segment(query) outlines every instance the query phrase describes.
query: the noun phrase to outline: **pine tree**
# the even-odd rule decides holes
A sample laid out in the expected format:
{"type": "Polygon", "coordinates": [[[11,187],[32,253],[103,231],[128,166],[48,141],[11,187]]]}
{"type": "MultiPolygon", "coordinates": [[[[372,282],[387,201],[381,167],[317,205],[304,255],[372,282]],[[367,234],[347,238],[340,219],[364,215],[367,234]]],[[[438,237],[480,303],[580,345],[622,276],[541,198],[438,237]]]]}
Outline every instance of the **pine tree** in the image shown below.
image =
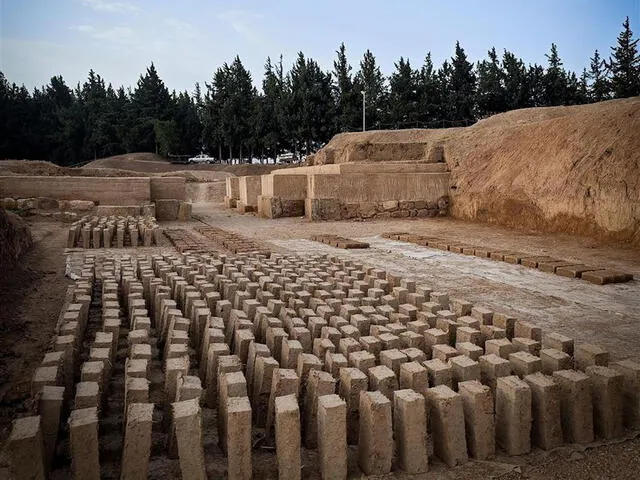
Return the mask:
{"type": "Polygon", "coordinates": [[[379,67],[376,63],[375,57],[371,51],[367,50],[364,55],[360,63],[360,69],[355,78],[355,88],[356,92],[365,92],[366,126],[367,129],[378,129],[382,128],[382,120],[386,110],[386,103],[385,101],[387,93],[384,78],[379,67]]]}
{"type": "Polygon", "coordinates": [[[479,114],[481,116],[485,116],[505,111],[506,109],[506,95],[504,83],[504,75],[499,62],[495,48],[488,51],[489,61],[478,62],[478,76],[477,99],[479,114]]]}
{"type": "Polygon", "coordinates": [[[563,64],[559,56],[555,43],[552,43],[550,53],[545,55],[548,60],[548,66],[544,77],[545,91],[545,97],[546,105],[551,106],[562,105],[566,103],[567,97],[567,75],[562,66],[563,64]]]}
{"type": "Polygon", "coordinates": [[[529,86],[527,70],[522,60],[518,58],[510,51],[504,50],[501,66],[504,84],[504,108],[507,110],[522,108],[528,106],[529,86]]]}
{"type": "Polygon", "coordinates": [[[336,53],[338,58],[333,62],[334,68],[333,74],[334,82],[333,89],[336,107],[335,129],[339,132],[351,131],[357,129],[360,114],[359,109],[360,94],[355,91],[353,79],[351,73],[352,68],[347,59],[345,46],[342,42],[336,53]]]}
{"type": "MultiPolygon", "coordinates": [[[[544,69],[541,65],[535,64],[534,65],[530,65],[526,73],[526,93],[524,106],[535,107],[546,106],[546,97],[545,74],[544,69]]],[[[521,107],[513,107],[517,109],[521,107]]]]}
{"type": "Polygon", "coordinates": [[[588,73],[588,77],[591,81],[591,85],[589,87],[589,99],[593,102],[598,102],[611,98],[611,85],[607,75],[605,61],[601,58],[598,50],[596,49],[593,56],[590,59],[590,69],[588,73]]]}
{"type": "Polygon", "coordinates": [[[611,82],[613,92],[616,98],[622,98],[640,95],[640,57],[638,53],[637,45],[640,39],[633,39],[633,33],[630,26],[628,15],[623,23],[623,30],[619,35],[617,39],[617,47],[611,47],[614,56],[608,61],[608,66],[611,71],[611,82]]]}
{"type": "Polygon", "coordinates": [[[473,70],[473,66],[468,60],[463,48],[456,41],[455,55],[451,60],[452,71],[450,81],[450,87],[452,95],[454,116],[453,120],[457,120],[462,124],[466,124],[472,122],[475,117],[474,107],[476,84],[476,78],[473,70]]]}
{"type": "Polygon", "coordinates": [[[440,109],[442,102],[437,73],[434,69],[430,51],[426,56],[417,78],[418,102],[419,106],[417,120],[424,124],[429,125],[439,119],[440,115],[440,109]]]}
{"type": "Polygon", "coordinates": [[[399,62],[395,63],[396,70],[389,78],[389,115],[388,119],[392,124],[394,128],[406,128],[412,126],[416,126],[418,105],[418,73],[412,69],[409,61],[400,56],[399,62]]]}

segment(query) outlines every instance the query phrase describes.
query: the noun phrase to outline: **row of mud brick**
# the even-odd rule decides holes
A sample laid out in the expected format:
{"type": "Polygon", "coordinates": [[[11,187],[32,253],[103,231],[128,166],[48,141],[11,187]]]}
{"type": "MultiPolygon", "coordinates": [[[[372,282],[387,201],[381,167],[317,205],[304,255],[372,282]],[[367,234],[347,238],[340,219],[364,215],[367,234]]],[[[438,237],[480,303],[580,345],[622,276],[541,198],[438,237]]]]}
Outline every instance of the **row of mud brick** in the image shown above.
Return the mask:
{"type": "Polygon", "coordinates": [[[583,264],[559,259],[547,256],[539,256],[509,251],[495,250],[484,247],[473,246],[445,240],[438,238],[403,232],[389,232],[381,234],[383,238],[391,239],[465,255],[472,255],[477,257],[535,268],[544,272],[551,273],[570,278],[579,278],[594,284],[601,285],[612,283],[622,283],[633,280],[633,275],[601,267],[584,265],[583,264]]]}
{"type": "Polygon", "coordinates": [[[67,248],[116,248],[158,245],[162,230],[157,224],[155,217],[111,216],[104,217],[94,216],[86,216],[70,225],[68,233],[67,248]]]}
{"type": "Polygon", "coordinates": [[[320,234],[311,236],[311,240],[329,245],[333,247],[345,249],[360,249],[369,248],[369,243],[359,241],[343,237],[337,235],[327,234],[320,234]]]}
{"type": "Polygon", "coordinates": [[[215,243],[204,240],[194,233],[190,229],[176,228],[164,229],[164,233],[176,250],[181,253],[189,251],[192,252],[205,252],[213,250],[217,250],[215,243]]]}
{"type": "MultiPolygon", "coordinates": [[[[119,272],[129,318],[139,309],[144,322],[163,342],[165,402],[170,402],[171,422],[167,435],[174,437],[182,478],[204,478],[211,473],[203,441],[203,412],[217,408],[218,441],[227,459],[227,478],[250,478],[254,470],[252,432],[259,431],[266,444],[275,446],[279,478],[299,478],[319,473],[322,478],[345,478],[349,475],[390,473],[392,466],[411,474],[425,472],[436,458],[448,466],[493,458],[499,448],[509,455],[527,454],[533,446],[548,450],[564,443],[590,444],[596,438],[619,438],[629,429],[640,429],[640,365],[631,361],[609,362],[608,353],[595,345],[575,343],[572,339],[477,305],[373,267],[326,257],[191,255],[157,255],[135,259],[134,265],[119,272]],[[301,448],[316,454],[317,462],[301,467],[301,448]],[[356,445],[357,462],[348,462],[349,445],[356,445]],[[178,394],[184,384],[193,386],[187,399],[178,394]]],[[[150,452],[150,430],[135,441],[138,463],[147,467],[150,452]]],[[[26,436],[17,421],[9,445],[27,439],[36,447],[39,429],[26,436]]],[[[133,328],[128,335],[130,351],[148,336],[145,329],[133,328]]],[[[75,472],[77,478],[99,478],[100,464],[89,472],[75,472]]],[[[98,457],[97,447],[74,453],[73,458],[98,457]]],[[[127,421],[123,455],[133,437],[127,421]]],[[[91,433],[98,428],[91,415],[91,433]]]]}
{"type": "Polygon", "coordinates": [[[269,249],[262,244],[237,233],[221,229],[216,227],[207,226],[195,226],[195,230],[210,239],[224,247],[227,250],[235,254],[239,253],[258,252],[263,255],[269,255],[269,249]]]}

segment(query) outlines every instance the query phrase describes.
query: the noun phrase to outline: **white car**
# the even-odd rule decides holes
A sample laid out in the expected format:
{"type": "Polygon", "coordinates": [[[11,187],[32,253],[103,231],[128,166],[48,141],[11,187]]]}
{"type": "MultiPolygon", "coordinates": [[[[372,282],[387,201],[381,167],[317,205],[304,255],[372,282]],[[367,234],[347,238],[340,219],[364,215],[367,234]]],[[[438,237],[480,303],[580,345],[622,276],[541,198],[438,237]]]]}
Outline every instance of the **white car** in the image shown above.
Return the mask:
{"type": "Polygon", "coordinates": [[[213,163],[215,162],[215,158],[209,156],[206,154],[202,153],[188,159],[188,163],[191,164],[204,164],[213,163]]]}

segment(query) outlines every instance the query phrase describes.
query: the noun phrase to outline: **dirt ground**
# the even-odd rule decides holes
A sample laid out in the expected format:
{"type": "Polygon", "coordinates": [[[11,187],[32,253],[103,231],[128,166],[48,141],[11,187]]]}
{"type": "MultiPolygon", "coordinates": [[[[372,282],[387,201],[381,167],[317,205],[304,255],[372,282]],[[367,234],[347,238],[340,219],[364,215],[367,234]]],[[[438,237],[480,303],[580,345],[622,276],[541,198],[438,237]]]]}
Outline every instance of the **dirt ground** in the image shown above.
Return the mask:
{"type": "MultiPolygon", "coordinates": [[[[353,258],[435,287],[449,294],[530,320],[544,328],[569,335],[577,340],[601,344],[610,350],[612,358],[632,358],[640,362],[640,257],[637,249],[601,244],[587,238],[516,232],[487,225],[446,219],[386,220],[363,222],[332,222],[310,223],[301,218],[266,220],[224,209],[221,204],[194,204],[195,220],[188,223],[168,222],[165,227],[191,228],[206,223],[268,243],[275,250],[292,253],[323,253],[353,258]],[[632,272],[638,279],[625,284],[596,286],[580,280],[563,278],[518,266],[454,254],[383,239],[379,234],[390,231],[406,231],[527,253],[545,255],[632,272]],[[345,251],[308,240],[311,234],[330,233],[370,241],[371,248],[358,251],[345,251]]],[[[64,249],[67,225],[32,216],[29,220],[36,243],[14,270],[0,273],[0,437],[7,439],[11,419],[28,410],[30,377],[49,345],[69,280],[65,276],[64,249]]],[[[451,470],[434,460],[430,473],[416,478],[495,478],[518,479],[579,478],[591,479],[612,478],[635,479],[640,468],[640,437],[635,432],[623,441],[588,447],[563,446],[551,452],[536,451],[523,457],[499,457],[493,462],[473,462],[451,470]]],[[[275,458],[271,452],[258,449],[254,453],[255,478],[273,478],[275,458]]],[[[315,476],[315,453],[305,451],[303,458],[309,476],[315,476]]],[[[224,468],[217,464],[207,470],[217,478],[224,474],[224,468]]],[[[206,458],[222,463],[219,451],[213,450],[206,458]]],[[[357,452],[349,451],[350,465],[356,463],[357,452]]],[[[172,469],[153,472],[156,479],[172,469]]],[[[127,248],[126,253],[143,252],[127,248]]],[[[349,469],[357,476],[358,469],[354,467],[349,469]]],[[[407,478],[395,473],[392,478],[407,478]]],[[[210,446],[214,441],[205,439],[210,446]]]]}

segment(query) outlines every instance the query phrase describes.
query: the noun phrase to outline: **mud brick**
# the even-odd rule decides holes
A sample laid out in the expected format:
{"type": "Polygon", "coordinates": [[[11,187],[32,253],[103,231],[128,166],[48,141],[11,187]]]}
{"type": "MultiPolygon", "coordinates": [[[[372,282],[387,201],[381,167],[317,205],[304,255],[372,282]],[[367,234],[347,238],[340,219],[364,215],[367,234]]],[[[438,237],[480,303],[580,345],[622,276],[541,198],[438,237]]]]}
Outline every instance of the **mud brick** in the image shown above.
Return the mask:
{"type": "Polygon", "coordinates": [[[283,340],[282,344],[281,357],[280,365],[284,368],[290,369],[294,369],[297,367],[299,358],[304,352],[302,344],[297,340],[283,340]]]}
{"type": "Polygon", "coordinates": [[[317,444],[317,410],[319,397],[326,395],[330,395],[335,393],[336,380],[329,373],[318,370],[313,370],[309,372],[306,388],[304,404],[305,408],[304,415],[304,444],[306,448],[311,449],[316,448],[317,444]]]}
{"type": "Polygon", "coordinates": [[[509,359],[509,355],[515,352],[515,350],[512,344],[508,339],[504,338],[488,340],[485,343],[485,350],[486,354],[494,354],[505,359],[509,359]]]}
{"type": "Polygon", "coordinates": [[[347,447],[346,416],[346,403],[339,396],[334,394],[320,397],[318,401],[318,459],[320,463],[320,470],[322,478],[347,478],[347,447]]]}
{"type": "Polygon", "coordinates": [[[360,335],[368,335],[370,327],[370,322],[369,318],[364,315],[360,314],[356,314],[351,317],[350,322],[352,326],[358,330],[360,335]]]}
{"type": "Polygon", "coordinates": [[[509,355],[509,360],[512,365],[513,374],[522,377],[542,370],[542,362],[539,358],[526,352],[517,352],[509,355]]]}
{"type": "Polygon", "coordinates": [[[442,310],[442,305],[438,302],[430,301],[428,302],[424,302],[420,305],[421,311],[430,313],[435,314],[439,311],[442,310]]]}
{"type": "Polygon", "coordinates": [[[388,350],[382,350],[379,357],[380,361],[380,364],[386,366],[391,369],[394,373],[396,377],[399,377],[400,369],[401,364],[409,361],[408,357],[398,349],[390,349],[388,350]]]}
{"type": "Polygon", "coordinates": [[[554,371],[563,370],[567,370],[572,368],[572,360],[570,356],[564,352],[551,348],[544,348],[540,350],[541,369],[544,374],[551,375],[554,371]]]}
{"type": "Polygon", "coordinates": [[[282,357],[281,358],[282,346],[283,342],[288,338],[288,335],[283,328],[267,328],[266,334],[266,338],[267,346],[276,360],[280,362],[282,357]]]}
{"type": "Polygon", "coordinates": [[[362,336],[359,340],[360,345],[362,346],[363,350],[369,353],[373,354],[377,362],[378,360],[380,351],[382,350],[382,342],[377,338],[373,336],[362,336]]]}
{"type": "Polygon", "coordinates": [[[427,425],[428,421],[427,417],[426,402],[424,396],[410,389],[396,391],[394,397],[393,421],[399,465],[404,471],[411,475],[428,472],[428,457],[426,439],[427,425]]]}
{"type": "Polygon", "coordinates": [[[313,354],[317,356],[318,358],[323,359],[325,358],[327,352],[334,353],[336,349],[335,345],[328,339],[315,338],[313,342],[313,354]]]}
{"type": "Polygon", "coordinates": [[[475,255],[475,248],[477,247],[467,246],[463,246],[462,250],[462,254],[467,255],[475,255]]]}
{"type": "Polygon", "coordinates": [[[370,368],[368,372],[369,386],[371,391],[379,390],[389,399],[393,398],[393,392],[399,388],[397,377],[391,369],[383,365],[380,365],[375,367],[370,368]]]}
{"type": "Polygon", "coordinates": [[[487,308],[478,306],[474,306],[471,310],[471,316],[479,321],[483,325],[491,325],[493,322],[493,318],[494,314],[493,311],[487,308]]]}
{"type": "Polygon", "coordinates": [[[411,331],[407,331],[400,334],[399,336],[405,348],[416,348],[420,350],[424,350],[425,341],[424,339],[424,335],[419,334],[411,331]]]}
{"type": "Polygon", "coordinates": [[[349,360],[350,358],[350,354],[354,352],[362,350],[362,347],[359,342],[355,339],[351,337],[343,337],[345,338],[340,338],[338,347],[340,352],[349,360]]]}
{"type": "Polygon", "coordinates": [[[580,278],[584,272],[594,271],[599,269],[597,267],[593,267],[580,264],[575,265],[565,266],[558,266],[555,271],[556,275],[572,278],[580,278]]]}
{"type": "Polygon", "coordinates": [[[339,328],[349,324],[349,322],[344,318],[340,316],[334,316],[330,317],[329,325],[334,328],[339,329],[339,328]]]}
{"type": "Polygon", "coordinates": [[[425,296],[422,294],[405,291],[404,299],[398,295],[398,301],[400,305],[404,304],[414,306],[412,307],[418,308],[425,300],[425,296]]]}
{"type": "Polygon", "coordinates": [[[438,317],[436,321],[436,328],[437,328],[447,333],[447,343],[451,344],[451,345],[455,343],[456,337],[456,333],[458,325],[456,321],[452,319],[449,319],[438,317]]]}
{"type": "Polygon", "coordinates": [[[406,303],[406,298],[408,293],[409,293],[407,289],[403,287],[393,287],[392,292],[393,296],[395,296],[398,300],[399,304],[403,304],[406,303]]]}
{"type": "Polygon", "coordinates": [[[512,343],[515,351],[523,351],[529,353],[533,355],[539,356],[541,347],[541,342],[533,340],[529,338],[517,337],[512,338],[512,343]]]}
{"type": "Polygon", "coordinates": [[[389,318],[391,313],[395,313],[396,312],[396,308],[390,305],[386,304],[383,304],[376,307],[376,309],[377,313],[386,317],[389,318]]]}
{"type": "Polygon", "coordinates": [[[298,363],[296,372],[300,380],[302,390],[304,390],[309,372],[312,370],[322,370],[322,363],[319,358],[311,354],[302,353],[298,358],[298,363]]]}
{"type": "Polygon", "coordinates": [[[376,358],[374,355],[364,351],[356,351],[351,353],[348,359],[350,367],[356,368],[363,372],[364,374],[368,374],[369,369],[376,366],[376,358]]]}
{"type": "Polygon", "coordinates": [[[439,359],[443,361],[446,362],[451,358],[462,354],[449,345],[445,344],[436,344],[431,347],[432,357],[434,359],[439,359]]]}
{"type": "Polygon", "coordinates": [[[514,264],[520,264],[523,257],[525,257],[525,254],[517,253],[508,253],[503,256],[503,261],[507,263],[514,264]]]}
{"type": "Polygon", "coordinates": [[[435,455],[447,465],[451,467],[466,463],[468,459],[465,433],[464,414],[461,396],[445,385],[439,385],[427,390],[427,400],[428,408],[431,413],[430,421],[435,455]]]}
{"type": "Polygon", "coordinates": [[[413,347],[407,348],[399,350],[408,357],[408,362],[423,362],[428,360],[427,356],[423,350],[413,347]]]}
{"type": "Polygon", "coordinates": [[[542,335],[540,327],[534,325],[525,321],[517,320],[514,326],[514,336],[517,337],[530,338],[537,341],[542,341],[542,335]]]}
{"type": "Polygon", "coordinates": [[[416,320],[417,316],[418,308],[415,306],[407,303],[405,304],[400,304],[398,307],[398,312],[399,314],[407,316],[409,320],[407,321],[412,321],[416,320]]]}
{"type": "Polygon", "coordinates": [[[455,343],[461,343],[466,342],[475,344],[480,346],[482,338],[480,330],[468,327],[458,327],[456,330],[456,338],[455,343]]]}
{"type": "Polygon", "coordinates": [[[347,337],[352,338],[358,340],[360,336],[360,332],[357,328],[352,325],[345,325],[339,328],[339,330],[343,337],[347,337]]]}
{"type": "Polygon", "coordinates": [[[368,383],[367,375],[356,368],[342,368],[339,377],[340,378],[339,389],[340,396],[345,399],[347,406],[347,442],[350,444],[357,444],[359,436],[359,404],[360,392],[367,391],[368,383]]]}
{"type": "Polygon", "coordinates": [[[441,310],[445,310],[449,308],[449,297],[447,293],[439,292],[431,292],[429,297],[430,301],[431,302],[435,302],[441,305],[441,310]]]}
{"type": "Polygon", "coordinates": [[[348,367],[348,360],[343,354],[339,353],[332,353],[328,350],[325,355],[325,361],[324,370],[328,372],[333,376],[337,378],[339,375],[342,368],[348,367]]]}
{"type": "Polygon", "coordinates": [[[408,331],[416,333],[424,337],[424,332],[430,328],[429,323],[423,320],[415,320],[417,321],[408,322],[406,326],[408,331]]]}
{"type": "Polygon", "coordinates": [[[544,272],[551,273],[555,273],[558,268],[563,267],[568,267],[576,264],[574,262],[570,262],[559,260],[554,261],[539,261],[537,268],[544,272]]]}
{"type": "Polygon", "coordinates": [[[467,327],[475,329],[479,331],[481,323],[480,320],[470,316],[461,316],[456,319],[457,324],[461,327],[467,327]]]}
{"type": "Polygon", "coordinates": [[[493,395],[489,387],[483,385],[477,381],[467,381],[465,382],[460,382],[458,386],[460,395],[462,399],[465,423],[466,437],[467,444],[470,456],[477,460],[487,460],[493,458],[495,454],[495,430],[494,407],[493,395]]]}
{"type": "Polygon", "coordinates": [[[623,385],[623,418],[626,426],[630,428],[636,428],[640,427],[640,364],[630,360],[622,360],[611,364],[610,367],[622,374],[624,378],[623,385]]]}
{"type": "Polygon", "coordinates": [[[339,345],[339,341],[342,337],[342,336],[339,330],[333,327],[322,327],[321,332],[321,338],[327,338],[332,341],[332,342],[338,349],[339,345]]]}
{"type": "Polygon", "coordinates": [[[609,440],[623,435],[623,386],[624,378],[623,374],[616,370],[611,368],[599,366],[588,366],[585,373],[591,378],[594,415],[594,425],[595,433],[601,438],[609,440]]]}
{"type": "Polygon", "coordinates": [[[584,370],[589,366],[607,366],[609,361],[609,353],[597,345],[589,344],[577,344],[574,353],[575,369],[584,370]]]}
{"type": "Polygon", "coordinates": [[[539,263],[546,262],[553,262],[558,261],[552,257],[544,256],[523,256],[520,261],[521,265],[532,268],[537,268],[539,263]]]}
{"type": "MultiPolygon", "coordinates": [[[[373,326],[384,326],[390,323],[389,318],[385,316],[378,313],[373,314],[369,315],[369,319],[371,323],[371,328],[373,328],[373,326]]],[[[373,334],[370,329],[370,334],[373,335],[373,334]]]]}
{"type": "Polygon", "coordinates": [[[574,346],[574,342],[571,338],[564,335],[557,333],[553,332],[551,333],[546,333],[542,335],[542,347],[547,348],[559,350],[571,356],[573,355],[574,346]]]}
{"type": "Polygon", "coordinates": [[[455,357],[450,358],[448,362],[451,367],[453,387],[456,392],[458,389],[458,383],[473,380],[480,381],[480,368],[479,363],[464,355],[460,355],[455,357]]]}
{"type": "Polygon", "coordinates": [[[515,317],[502,313],[495,313],[493,316],[492,324],[497,327],[504,329],[506,333],[506,337],[510,339],[514,337],[515,331],[515,325],[517,321],[515,317]]]}
{"type": "Polygon", "coordinates": [[[528,384],[531,390],[532,398],[532,440],[535,445],[545,450],[549,450],[562,444],[563,440],[561,421],[561,392],[560,387],[552,378],[541,373],[535,373],[524,377],[524,381],[528,384]]]}
{"type": "Polygon", "coordinates": [[[378,338],[382,344],[382,350],[398,349],[402,347],[402,343],[399,337],[393,334],[389,333],[383,333],[378,336],[378,338]]]}
{"type": "Polygon", "coordinates": [[[509,361],[494,354],[480,356],[479,361],[481,373],[481,379],[482,383],[490,387],[494,392],[495,390],[498,378],[512,375],[512,366],[509,361]]]}
{"type": "Polygon", "coordinates": [[[267,416],[267,420],[265,430],[265,438],[270,439],[273,425],[275,418],[275,403],[277,398],[280,397],[291,395],[297,398],[299,394],[300,386],[298,377],[294,370],[289,369],[275,368],[271,382],[271,390],[269,395],[267,416]]]}
{"type": "Polygon", "coordinates": [[[407,331],[407,329],[405,325],[401,323],[389,323],[385,326],[392,334],[398,336],[403,333],[407,331]]]}
{"type": "Polygon", "coordinates": [[[434,345],[438,345],[442,344],[444,345],[448,344],[449,336],[446,332],[440,329],[436,328],[432,328],[425,331],[424,335],[425,341],[425,349],[430,351],[434,345]]]}
{"type": "Polygon", "coordinates": [[[439,359],[434,359],[423,362],[423,366],[427,369],[429,385],[432,387],[440,385],[445,385],[452,389],[453,383],[451,366],[439,359]]]}
{"type": "Polygon", "coordinates": [[[496,412],[496,441],[509,455],[520,455],[529,453],[531,449],[532,401],[531,389],[527,383],[515,376],[499,377],[497,381],[495,406],[496,412]]]}
{"type": "Polygon", "coordinates": [[[424,395],[429,385],[427,369],[419,361],[410,361],[412,362],[403,363],[400,368],[400,388],[405,389],[409,388],[423,395],[424,395]]]}
{"type": "Polygon", "coordinates": [[[561,391],[561,416],[563,435],[565,441],[569,443],[591,443],[594,439],[593,412],[593,404],[591,388],[591,381],[588,375],[582,372],[570,370],[562,370],[553,373],[553,379],[559,384],[561,391]]]}
{"type": "Polygon", "coordinates": [[[463,342],[459,343],[456,343],[455,347],[461,354],[466,356],[470,358],[475,361],[479,361],[478,360],[480,356],[484,355],[484,351],[482,348],[475,344],[467,342],[463,342]]]}
{"type": "Polygon", "coordinates": [[[358,453],[360,469],[367,475],[381,475],[389,473],[391,469],[394,443],[393,438],[392,415],[391,401],[379,391],[360,392],[360,412],[358,453]]]}
{"type": "Polygon", "coordinates": [[[481,345],[484,345],[488,340],[505,339],[506,337],[506,333],[505,329],[503,329],[494,325],[481,325],[480,328],[482,341],[481,345]]]}
{"type": "Polygon", "coordinates": [[[582,273],[581,278],[584,280],[597,285],[602,285],[612,283],[621,283],[633,280],[633,276],[634,275],[607,269],[601,269],[597,270],[582,273]]]}

